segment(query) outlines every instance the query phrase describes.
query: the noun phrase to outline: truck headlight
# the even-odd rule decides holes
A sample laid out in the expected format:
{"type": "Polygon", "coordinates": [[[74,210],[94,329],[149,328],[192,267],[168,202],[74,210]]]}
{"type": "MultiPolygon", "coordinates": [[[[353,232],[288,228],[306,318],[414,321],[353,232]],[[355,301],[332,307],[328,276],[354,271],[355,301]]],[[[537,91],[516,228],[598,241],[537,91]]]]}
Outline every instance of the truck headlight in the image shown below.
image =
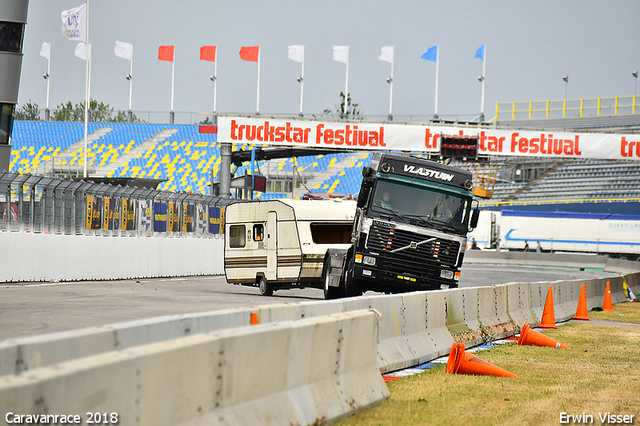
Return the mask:
{"type": "Polygon", "coordinates": [[[376,258],[371,256],[364,256],[363,259],[363,263],[367,265],[374,266],[375,266],[376,262],[376,258]]]}
{"type": "Polygon", "coordinates": [[[440,277],[446,279],[453,279],[454,277],[454,272],[449,270],[441,270],[440,277]]]}

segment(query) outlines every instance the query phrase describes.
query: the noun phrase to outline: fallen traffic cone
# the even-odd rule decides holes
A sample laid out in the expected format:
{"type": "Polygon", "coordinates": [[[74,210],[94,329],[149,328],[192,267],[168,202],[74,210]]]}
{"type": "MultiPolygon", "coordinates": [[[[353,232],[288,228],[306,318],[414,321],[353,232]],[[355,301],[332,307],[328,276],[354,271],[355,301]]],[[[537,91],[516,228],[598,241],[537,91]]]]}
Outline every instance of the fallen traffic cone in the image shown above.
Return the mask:
{"type": "Polygon", "coordinates": [[[605,293],[602,307],[603,311],[613,311],[610,286],[610,281],[607,281],[605,293]]]}
{"type": "Polygon", "coordinates": [[[557,328],[555,321],[555,316],[553,300],[553,293],[552,286],[549,286],[547,295],[544,309],[541,322],[537,327],[545,329],[552,328],[557,328]]]}
{"type": "Polygon", "coordinates": [[[583,282],[581,289],[579,301],[578,303],[576,315],[572,318],[578,320],[590,321],[590,318],[588,316],[586,296],[586,288],[583,282]]]}
{"type": "Polygon", "coordinates": [[[536,331],[531,328],[528,322],[525,322],[521,330],[520,336],[517,345],[524,345],[545,346],[559,348],[571,349],[571,348],[543,334],[536,331]]]}
{"type": "Polygon", "coordinates": [[[464,343],[454,343],[446,366],[446,372],[452,374],[485,375],[516,378],[520,377],[499,367],[493,365],[479,358],[473,354],[466,352],[464,343]]]}

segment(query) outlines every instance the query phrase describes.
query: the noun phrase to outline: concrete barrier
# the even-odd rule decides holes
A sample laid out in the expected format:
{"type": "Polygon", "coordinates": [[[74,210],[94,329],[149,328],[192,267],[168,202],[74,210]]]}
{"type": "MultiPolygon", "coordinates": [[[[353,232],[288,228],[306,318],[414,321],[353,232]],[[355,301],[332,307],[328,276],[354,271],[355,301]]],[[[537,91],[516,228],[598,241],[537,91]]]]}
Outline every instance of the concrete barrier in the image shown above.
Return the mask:
{"type": "Polygon", "coordinates": [[[5,376],[0,379],[0,412],[20,414],[67,413],[78,414],[87,422],[87,413],[106,413],[109,418],[116,412],[120,425],[228,424],[259,424],[268,419],[271,424],[308,424],[329,423],[376,404],[390,396],[376,367],[375,352],[378,343],[379,315],[372,311],[356,311],[331,316],[200,334],[119,351],[113,351],[34,370],[18,376],[5,376]]]}
{"type": "MultiPolygon", "coordinates": [[[[567,267],[604,269],[607,265],[607,257],[602,255],[588,254],[548,253],[505,251],[498,252],[491,250],[470,250],[465,253],[464,263],[471,263],[494,264],[507,264],[537,266],[567,267]]],[[[640,264],[635,270],[640,269],[640,264]]]]}
{"type": "Polygon", "coordinates": [[[507,293],[505,285],[493,285],[495,286],[477,287],[478,295],[478,319],[486,336],[486,341],[495,340],[515,335],[515,324],[508,315],[507,302],[507,293]]]}
{"type": "Polygon", "coordinates": [[[121,237],[68,235],[16,232],[0,232],[0,246],[12,248],[5,251],[0,262],[0,282],[102,280],[224,274],[223,254],[224,246],[224,238],[160,237],[121,237]]]}
{"type": "Polygon", "coordinates": [[[471,347],[480,344],[486,340],[485,334],[478,320],[478,301],[477,288],[458,288],[445,291],[447,328],[456,342],[463,342],[466,346],[471,347]]]}
{"type": "Polygon", "coordinates": [[[531,300],[531,283],[510,283],[505,285],[507,292],[507,307],[509,316],[519,328],[527,321],[532,327],[536,327],[540,323],[540,319],[533,312],[531,300]]]}

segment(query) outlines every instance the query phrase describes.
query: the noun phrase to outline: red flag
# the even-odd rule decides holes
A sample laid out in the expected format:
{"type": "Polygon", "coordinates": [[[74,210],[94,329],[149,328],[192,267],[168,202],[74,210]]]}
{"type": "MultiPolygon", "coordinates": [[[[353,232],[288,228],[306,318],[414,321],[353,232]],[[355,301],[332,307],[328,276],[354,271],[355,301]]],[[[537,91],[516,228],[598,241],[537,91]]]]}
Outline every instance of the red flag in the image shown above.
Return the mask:
{"type": "Polygon", "coordinates": [[[158,55],[158,59],[160,60],[173,62],[174,58],[174,46],[172,45],[170,46],[160,46],[159,48],[158,55]]]}
{"type": "Polygon", "coordinates": [[[210,61],[211,62],[215,62],[216,54],[216,46],[202,46],[200,50],[200,60],[210,61]]]}
{"type": "Polygon", "coordinates": [[[254,62],[258,62],[259,52],[259,46],[253,46],[249,47],[242,47],[239,53],[242,60],[254,62]]]}

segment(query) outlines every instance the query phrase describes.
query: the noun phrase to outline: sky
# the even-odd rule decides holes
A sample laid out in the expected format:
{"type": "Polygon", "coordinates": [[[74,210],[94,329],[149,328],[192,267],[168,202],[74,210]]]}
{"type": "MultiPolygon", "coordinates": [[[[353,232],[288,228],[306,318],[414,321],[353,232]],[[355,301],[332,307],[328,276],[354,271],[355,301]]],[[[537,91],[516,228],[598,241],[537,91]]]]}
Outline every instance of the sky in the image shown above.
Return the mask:
{"type": "MultiPolygon", "coordinates": [[[[300,105],[300,64],[287,58],[288,45],[305,44],[304,114],[321,116],[325,109],[335,110],[345,86],[345,64],[332,60],[332,45],[350,45],[349,91],[361,114],[370,119],[383,120],[389,112],[389,63],[378,60],[383,46],[395,45],[393,114],[397,121],[424,121],[435,114],[436,63],[419,58],[431,46],[440,45],[438,112],[441,118],[469,120],[480,114],[482,61],[474,57],[477,49],[486,42],[486,72],[485,117],[494,117],[496,102],[530,101],[564,99],[566,90],[569,99],[634,95],[636,81],[631,72],[640,69],[640,40],[638,33],[640,2],[636,0],[430,1],[281,0],[269,2],[247,1],[191,0],[186,1],[96,0],[90,1],[89,36],[93,46],[91,97],[118,110],[128,110],[129,96],[129,62],[114,55],[115,41],[134,43],[132,110],[143,118],[143,111],[166,112],[167,122],[171,99],[171,63],[158,60],[158,47],[175,43],[175,121],[204,119],[213,109],[213,63],[199,60],[200,46],[218,45],[217,112],[255,114],[258,64],[239,59],[240,47],[261,45],[260,94],[260,114],[298,114],[300,105]]],[[[77,0],[29,0],[18,105],[31,101],[45,109],[47,60],[39,55],[43,42],[51,42],[50,109],[69,101],[75,104],[84,101],[85,63],[73,55],[76,43],[63,39],[60,12],[83,4],[77,0]]]]}

